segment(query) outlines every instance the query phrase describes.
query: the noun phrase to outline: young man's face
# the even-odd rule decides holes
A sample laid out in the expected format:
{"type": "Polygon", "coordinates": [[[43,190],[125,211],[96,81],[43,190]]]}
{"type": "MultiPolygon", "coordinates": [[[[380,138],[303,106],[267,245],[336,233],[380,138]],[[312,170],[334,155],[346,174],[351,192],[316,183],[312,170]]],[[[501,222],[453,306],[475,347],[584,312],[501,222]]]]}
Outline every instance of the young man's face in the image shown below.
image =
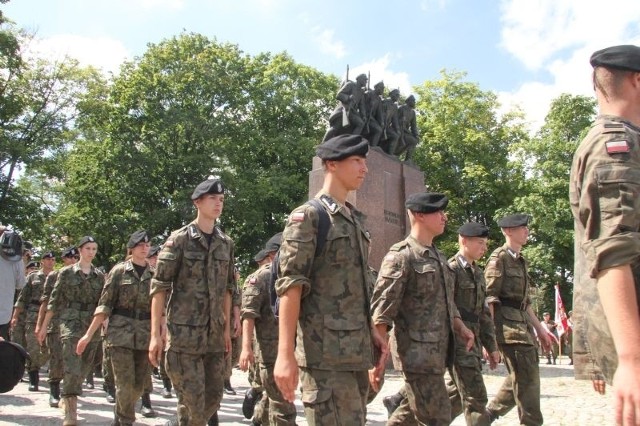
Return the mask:
{"type": "Polygon", "coordinates": [[[329,161],[329,170],[333,173],[337,180],[341,182],[347,190],[351,191],[360,188],[368,172],[368,169],[366,163],[366,158],[364,157],[354,155],[339,161],[329,161]]]}
{"type": "Polygon", "coordinates": [[[518,226],[520,227],[507,228],[507,234],[510,238],[513,243],[523,246],[527,243],[529,232],[528,226],[518,226]]]}
{"type": "Polygon", "coordinates": [[[435,212],[429,213],[414,213],[419,217],[421,217],[421,221],[422,225],[431,235],[436,236],[440,235],[444,232],[448,218],[444,210],[440,210],[435,212]]]}
{"type": "Polygon", "coordinates": [[[132,248],[132,255],[138,257],[146,258],[150,250],[151,244],[148,242],[141,242],[136,245],[136,246],[132,248]]]}
{"type": "Polygon", "coordinates": [[[52,269],[55,263],[55,258],[48,257],[41,260],[42,268],[46,270],[48,270],[52,269]]]}
{"type": "Polygon", "coordinates": [[[484,237],[462,237],[462,244],[464,248],[466,256],[470,261],[476,261],[480,259],[486,253],[487,249],[487,242],[488,238],[484,237]]]}
{"type": "Polygon", "coordinates": [[[206,194],[193,201],[200,215],[204,218],[211,220],[217,220],[220,216],[222,212],[224,205],[224,194],[206,194]]]}

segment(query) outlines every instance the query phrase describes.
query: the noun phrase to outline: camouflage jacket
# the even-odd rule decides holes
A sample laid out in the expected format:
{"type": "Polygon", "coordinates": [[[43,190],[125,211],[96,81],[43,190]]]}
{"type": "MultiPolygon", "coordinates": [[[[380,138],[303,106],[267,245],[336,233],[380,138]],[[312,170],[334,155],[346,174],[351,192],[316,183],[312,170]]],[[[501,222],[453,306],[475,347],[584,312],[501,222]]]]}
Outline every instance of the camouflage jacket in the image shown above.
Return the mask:
{"type": "Polygon", "coordinates": [[[243,289],[241,315],[242,320],[249,318],[254,319],[255,323],[255,336],[259,350],[255,352],[256,361],[266,364],[274,364],[277,356],[278,334],[278,322],[273,313],[270,302],[269,285],[271,277],[271,264],[267,264],[262,266],[247,278],[243,289]]]}
{"type": "Polygon", "coordinates": [[[109,319],[109,324],[107,329],[105,341],[108,347],[121,347],[134,350],[148,350],[150,339],[150,283],[152,276],[151,268],[146,268],[140,277],[130,259],[114,266],[108,275],[95,314],[105,314],[109,319]]]}
{"type": "Polygon", "coordinates": [[[42,269],[33,272],[27,277],[25,286],[21,291],[15,304],[15,308],[20,308],[26,311],[25,323],[35,324],[37,321],[38,314],[41,301],[41,296],[47,276],[44,273],[42,269]]]}
{"type": "Polygon", "coordinates": [[[615,116],[599,116],[575,153],[570,176],[570,202],[574,219],[575,237],[575,255],[573,305],[572,321],[575,325],[573,343],[575,374],[578,379],[605,378],[610,385],[618,363],[615,347],[597,289],[595,277],[602,271],[614,266],[630,264],[634,279],[637,302],[640,306],[640,196],[640,129],[615,116]]]}
{"type": "Polygon", "coordinates": [[[350,214],[325,193],[317,197],[329,215],[331,223],[324,248],[319,256],[315,257],[317,227],[320,218],[314,207],[305,204],[295,209],[290,215],[284,231],[279,258],[279,278],[276,283],[276,292],[281,296],[291,287],[302,286],[302,295],[295,353],[299,366],[338,371],[349,371],[367,369],[372,366],[372,348],[367,266],[370,235],[364,228],[364,216],[349,204],[350,214]]]}
{"type": "Polygon", "coordinates": [[[373,324],[383,324],[392,327],[403,372],[442,374],[453,361],[453,319],[460,316],[454,303],[453,274],[443,254],[433,246],[427,248],[410,236],[404,240],[393,245],[383,260],[375,287],[372,302],[373,324]]]}
{"type": "MultiPolygon", "coordinates": [[[[52,292],[60,271],[58,270],[53,270],[47,277],[43,288],[40,303],[48,304],[52,292]]],[[[51,319],[47,328],[47,333],[59,333],[59,323],[58,314],[54,313],[53,317],[51,319]]]]}
{"type": "Polygon", "coordinates": [[[485,302],[486,284],[483,271],[476,263],[470,263],[459,253],[449,259],[449,264],[455,275],[454,290],[454,300],[465,326],[474,332],[474,346],[470,352],[466,350],[465,343],[456,336],[456,363],[463,366],[476,366],[482,355],[482,346],[486,348],[488,352],[498,351],[496,341],[494,325],[485,302]]]}
{"type": "Polygon", "coordinates": [[[214,235],[209,245],[194,221],[188,225],[172,233],[159,254],[155,272],[151,284],[150,295],[163,291],[169,292],[167,305],[168,349],[193,354],[203,354],[209,352],[224,352],[224,323],[223,300],[226,292],[234,293],[236,285],[234,271],[234,242],[218,228],[214,228],[214,235]]]}
{"type": "Polygon", "coordinates": [[[528,315],[524,308],[530,304],[529,293],[530,279],[528,275],[527,261],[520,255],[515,253],[506,244],[493,251],[485,269],[485,277],[487,284],[487,303],[494,304],[494,321],[497,344],[523,344],[536,345],[536,341],[528,319],[528,315]],[[519,304],[520,308],[505,305],[507,304],[519,304]]]}
{"type": "MultiPolygon", "coordinates": [[[[48,310],[58,314],[60,322],[60,333],[62,338],[71,337],[79,338],[83,336],[90,324],[104,285],[104,274],[93,266],[87,276],[83,273],[79,263],[65,267],[60,270],[47,307],[48,310]]],[[[95,334],[93,340],[98,340],[100,336],[95,334]]]]}

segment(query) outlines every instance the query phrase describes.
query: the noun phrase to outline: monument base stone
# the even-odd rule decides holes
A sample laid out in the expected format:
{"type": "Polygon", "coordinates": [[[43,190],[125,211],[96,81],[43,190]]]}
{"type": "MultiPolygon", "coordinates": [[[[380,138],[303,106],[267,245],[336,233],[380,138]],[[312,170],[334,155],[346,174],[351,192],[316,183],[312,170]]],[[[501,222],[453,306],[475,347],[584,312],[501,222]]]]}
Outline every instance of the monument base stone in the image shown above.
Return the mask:
{"type": "MultiPolygon", "coordinates": [[[[426,191],[424,173],[416,167],[405,164],[396,158],[385,154],[375,149],[370,149],[367,159],[368,174],[359,190],[350,192],[347,200],[366,215],[366,227],[370,231],[372,240],[369,265],[378,271],[383,258],[391,246],[405,238],[410,228],[409,222],[404,203],[409,194],[426,191]]],[[[324,177],[322,161],[319,157],[314,157],[312,170],[309,179],[309,198],[313,198],[322,188],[324,177]]]]}

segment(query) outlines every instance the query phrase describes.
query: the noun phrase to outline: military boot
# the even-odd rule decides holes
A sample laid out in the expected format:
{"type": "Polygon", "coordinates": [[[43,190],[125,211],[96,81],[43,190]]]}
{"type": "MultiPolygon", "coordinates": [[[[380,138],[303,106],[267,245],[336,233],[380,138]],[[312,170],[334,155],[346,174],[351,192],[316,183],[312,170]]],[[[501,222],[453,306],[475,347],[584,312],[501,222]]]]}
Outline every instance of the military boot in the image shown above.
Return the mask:
{"type": "Polygon", "coordinates": [[[232,395],[236,395],[236,393],[235,389],[231,386],[230,379],[228,379],[224,381],[224,386],[223,390],[225,394],[232,395]]]}
{"type": "Polygon", "coordinates": [[[549,354],[547,354],[547,363],[545,364],[550,365],[552,364],[551,359],[551,355],[549,354]]]}
{"type": "Polygon", "coordinates": [[[395,410],[399,407],[402,401],[403,397],[402,393],[397,393],[383,398],[383,404],[387,410],[388,414],[388,417],[392,417],[391,416],[395,410]]]}
{"type": "Polygon", "coordinates": [[[34,392],[39,390],[39,371],[37,370],[32,370],[34,371],[29,371],[29,385],[28,389],[30,392],[34,392]]]}
{"type": "Polygon", "coordinates": [[[219,422],[217,410],[210,418],[207,423],[207,426],[218,426],[219,424],[219,422]]]}
{"type": "Polygon", "coordinates": [[[242,406],[242,410],[243,414],[246,419],[250,419],[253,417],[256,405],[262,396],[262,391],[252,388],[251,388],[246,391],[242,406]]]}
{"type": "Polygon", "coordinates": [[[94,378],[93,371],[92,371],[87,375],[86,380],[86,387],[91,390],[94,389],[94,378]]]}
{"type": "Polygon", "coordinates": [[[155,417],[155,412],[151,406],[150,393],[146,392],[144,392],[141,398],[141,413],[143,417],[150,418],[155,417]]]}
{"type": "Polygon", "coordinates": [[[58,381],[56,382],[51,382],[50,385],[50,392],[49,403],[50,407],[52,407],[56,408],[59,406],[60,398],[60,382],[58,381]]]}
{"type": "Polygon", "coordinates": [[[64,415],[63,426],[77,426],[77,396],[72,396],[70,397],[65,397],[63,402],[64,410],[64,415]]]}
{"type": "Polygon", "coordinates": [[[163,382],[163,388],[161,394],[164,399],[172,398],[172,392],[171,394],[172,388],[172,384],[170,380],[171,379],[166,378],[162,380],[163,382]]]}
{"type": "Polygon", "coordinates": [[[105,383],[103,386],[104,391],[105,389],[106,394],[106,398],[107,402],[111,403],[115,403],[116,401],[115,391],[114,387],[105,383]]]}
{"type": "Polygon", "coordinates": [[[415,146],[411,146],[407,148],[404,163],[411,165],[415,165],[415,163],[413,161],[413,154],[415,150],[415,146]]]}

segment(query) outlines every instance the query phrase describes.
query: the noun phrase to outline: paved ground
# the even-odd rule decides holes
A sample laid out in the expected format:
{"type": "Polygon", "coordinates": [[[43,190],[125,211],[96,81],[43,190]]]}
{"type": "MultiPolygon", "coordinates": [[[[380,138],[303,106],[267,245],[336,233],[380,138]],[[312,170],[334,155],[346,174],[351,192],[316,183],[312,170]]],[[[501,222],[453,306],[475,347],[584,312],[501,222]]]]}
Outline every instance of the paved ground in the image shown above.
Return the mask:
{"type": "MultiPolygon", "coordinates": [[[[562,365],[548,366],[541,363],[542,390],[541,403],[546,425],[576,425],[599,426],[613,424],[610,395],[601,396],[592,391],[589,382],[579,382],[573,379],[573,370],[566,359],[561,359],[562,365]]],[[[12,391],[6,394],[0,394],[0,425],[60,425],[62,417],[61,409],[48,408],[48,385],[41,380],[40,392],[28,392],[26,383],[21,383],[12,391]]],[[[79,403],[79,418],[82,425],[109,425],[112,419],[113,405],[106,402],[101,386],[103,381],[96,378],[96,390],[86,390],[79,403]]],[[[235,396],[225,396],[220,413],[220,423],[230,425],[246,425],[250,423],[242,417],[241,408],[244,392],[247,388],[246,374],[234,369],[232,384],[239,393],[235,396]]],[[[369,405],[368,425],[384,425],[387,414],[382,402],[382,398],[397,391],[403,383],[401,378],[396,372],[388,372],[382,393],[369,405]]],[[[163,399],[160,395],[161,383],[154,380],[155,391],[151,398],[158,417],[151,419],[138,417],[136,424],[161,425],[175,412],[176,399],[163,399]]],[[[494,372],[487,372],[485,378],[490,399],[498,389],[505,374],[504,365],[494,372]]],[[[518,425],[517,412],[513,410],[507,416],[493,423],[498,426],[518,425]]],[[[297,422],[299,426],[306,426],[301,406],[298,402],[299,418],[297,422]]],[[[461,426],[465,424],[463,418],[457,418],[451,425],[461,426]]]]}

